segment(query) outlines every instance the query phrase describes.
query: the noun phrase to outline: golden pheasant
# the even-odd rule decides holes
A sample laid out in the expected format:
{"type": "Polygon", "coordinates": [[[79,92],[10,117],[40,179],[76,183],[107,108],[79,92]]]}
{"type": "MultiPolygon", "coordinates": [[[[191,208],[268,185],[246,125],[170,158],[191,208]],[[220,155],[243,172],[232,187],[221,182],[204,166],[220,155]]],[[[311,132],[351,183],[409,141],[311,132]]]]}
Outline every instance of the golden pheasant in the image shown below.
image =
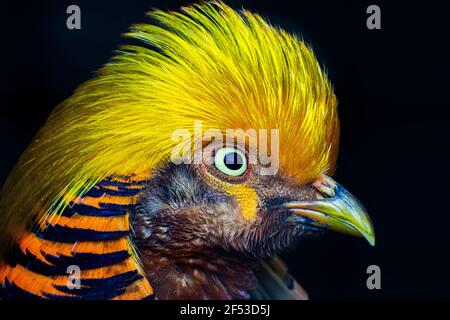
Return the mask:
{"type": "Polygon", "coordinates": [[[120,48],[117,53],[93,78],[82,85],[53,111],[5,182],[0,201],[0,232],[1,240],[0,285],[3,298],[74,299],[198,299],[299,298],[306,296],[277,258],[270,260],[303,238],[330,229],[361,236],[374,243],[373,227],[363,207],[353,196],[331,178],[338,153],[339,126],[336,99],[331,86],[310,48],[299,38],[271,25],[258,15],[244,10],[236,11],[219,1],[184,7],[181,12],[151,11],[152,23],[132,26],[126,36],[138,41],[120,48]],[[74,278],[78,277],[78,286],[69,286],[74,278]],[[229,139],[229,129],[239,133],[229,139]],[[201,135],[196,132],[201,123],[201,135]]]}

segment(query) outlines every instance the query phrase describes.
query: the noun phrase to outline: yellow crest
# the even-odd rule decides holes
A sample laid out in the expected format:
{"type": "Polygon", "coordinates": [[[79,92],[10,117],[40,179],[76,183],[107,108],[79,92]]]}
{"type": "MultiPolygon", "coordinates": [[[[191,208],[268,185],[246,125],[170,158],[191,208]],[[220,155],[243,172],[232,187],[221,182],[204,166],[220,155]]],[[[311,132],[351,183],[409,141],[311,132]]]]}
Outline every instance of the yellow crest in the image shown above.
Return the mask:
{"type": "Polygon", "coordinates": [[[280,168],[283,172],[305,182],[333,169],[336,159],[339,130],[335,98],[327,78],[322,71],[311,49],[295,36],[271,25],[260,16],[246,11],[236,11],[219,1],[183,8],[182,13],[157,11],[148,13],[155,23],[134,25],[125,36],[142,41],[140,45],[124,45],[93,79],[83,84],[53,111],[45,125],[25,152],[6,182],[0,204],[1,215],[0,234],[13,236],[27,226],[37,214],[35,208],[44,208],[44,212],[59,212],[74,197],[83,193],[99,181],[110,175],[147,174],[160,162],[167,160],[176,142],[170,138],[175,129],[192,129],[194,120],[202,120],[204,128],[280,129],[280,168]]]}

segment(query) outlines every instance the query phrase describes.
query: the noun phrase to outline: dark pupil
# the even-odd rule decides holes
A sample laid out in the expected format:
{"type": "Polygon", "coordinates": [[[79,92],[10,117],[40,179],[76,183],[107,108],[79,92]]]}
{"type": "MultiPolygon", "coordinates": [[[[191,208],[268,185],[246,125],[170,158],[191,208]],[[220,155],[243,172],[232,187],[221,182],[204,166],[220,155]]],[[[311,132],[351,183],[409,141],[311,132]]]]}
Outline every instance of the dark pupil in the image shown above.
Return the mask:
{"type": "Polygon", "coordinates": [[[224,158],[224,162],[227,168],[228,168],[231,170],[237,170],[241,168],[243,163],[243,159],[242,159],[241,155],[235,152],[231,152],[227,154],[226,154],[224,158]]]}

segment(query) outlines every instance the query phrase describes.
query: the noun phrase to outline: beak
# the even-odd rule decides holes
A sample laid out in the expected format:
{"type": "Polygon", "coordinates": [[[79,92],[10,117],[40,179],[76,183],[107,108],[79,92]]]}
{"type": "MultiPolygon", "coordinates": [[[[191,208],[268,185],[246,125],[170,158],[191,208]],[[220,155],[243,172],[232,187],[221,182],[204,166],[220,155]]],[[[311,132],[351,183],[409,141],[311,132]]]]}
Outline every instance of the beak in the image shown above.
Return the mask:
{"type": "Polygon", "coordinates": [[[321,176],[323,177],[312,184],[321,195],[320,199],[309,201],[295,201],[286,203],[281,207],[288,209],[294,213],[307,218],[311,221],[313,225],[356,236],[364,237],[373,247],[375,244],[375,237],[373,227],[370,219],[366,211],[360,202],[348,191],[328,176],[321,176]]]}

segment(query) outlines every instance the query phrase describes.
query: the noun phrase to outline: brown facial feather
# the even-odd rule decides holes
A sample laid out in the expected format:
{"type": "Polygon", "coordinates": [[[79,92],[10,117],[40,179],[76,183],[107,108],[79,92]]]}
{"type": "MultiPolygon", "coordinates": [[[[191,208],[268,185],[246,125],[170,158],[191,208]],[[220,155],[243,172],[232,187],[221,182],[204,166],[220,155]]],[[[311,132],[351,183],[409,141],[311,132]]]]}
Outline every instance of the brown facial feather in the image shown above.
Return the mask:
{"type": "Polygon", "coordinates": [[[222,230],[213,213],[204,213],[212,210],[200,207],[170,211],[161,211],[154,215],[149,224],[137,221],[135,230],[137,237],[136,241],[139,248],[144,269],[159,299],[241,299],[246,297],[246,292],[257,285],[251,268],[252,264],[250,259],[237,259],[236,255],[219,247],[222,230]],[[142,231],[150,227],[152,230],[151,235],[144,239],[139,237],[143,235],[142,231]]]}
{"type": "Polygon", "coordinates": [[[281,200],[314,197],[313,189],[307,186],[299,187],[282,177],[260,177],[252,182],[260,200],[257,217],[250,221],[244,220],[237,202],[233,197],[213,189],[198,172],[199,168],[194,166],[169,164],[154,173],[152,179],[149,183],[132,220],[136,244],[139,250],[145,271],[158,299],[242,299],[248,297],[248,291],[254,288],[257,284],[253,271],[254,265],[259,259],[275,255],[293,246],[299,237],[316,231],[303,224],[289,220],[291,213],[270,209],[281,200]]]}

